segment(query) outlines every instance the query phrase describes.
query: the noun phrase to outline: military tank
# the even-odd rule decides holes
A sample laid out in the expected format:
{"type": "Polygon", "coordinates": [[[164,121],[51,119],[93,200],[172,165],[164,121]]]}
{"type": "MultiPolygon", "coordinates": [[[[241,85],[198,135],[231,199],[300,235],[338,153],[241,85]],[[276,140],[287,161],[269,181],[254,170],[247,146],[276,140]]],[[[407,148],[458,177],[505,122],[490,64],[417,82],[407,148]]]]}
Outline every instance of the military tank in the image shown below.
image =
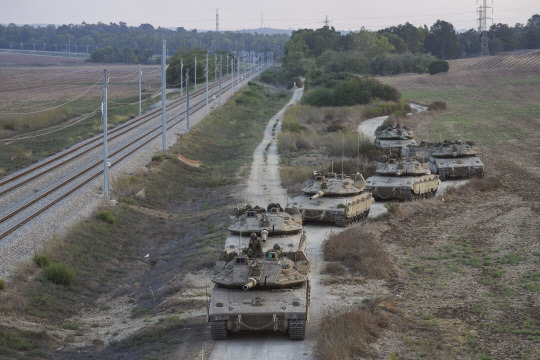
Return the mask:
{"type": "Polygon", "coordinates": [[[227,237],[224,249],[215,265],[211,281],[215,284],[207,306],[207,318],[211,325],[211,333],[214,340],[227,340],[228,334],[242,331],[251,331],[270,330],[287,332],[291,340],[301,340],[305,338],[305,324],[309,320],[310,288],[308,277],[310,264],[306,254],[306,235],[301,226],[301,217],[295,217],[282,211],[279,204],[271,204],[268,209],[247,207],[240,210],[237,218],[231,228],[231,234],[227,237]],[[268,218],[268,222],[277,226],[275,232],[263,220],[265,214],[268,218]],[[291,221],[297,224],[295,233],[292,230],[293,224],[286,221],[291,221]],[[286,231],[277,231],[278,226],[286,231]]]}
{"type": "Polygon", "coordinates": [[[300,213],[304,221],[330,222],[343,227],[361,220],[367,219],[369,213],[370,207],[374,200],[370,193],[364,191],[366,183],[360,172],[352,176],[347,176],[333,172],[324,173],[315,171],[306,181],[301,188],[303,194],[294,198],[287,207],[286,210],[292,213],[300,213]]]}
{"type": "Polygon", "coordinates": [[[473,142],[451,141],[446,141],[434,145],[431,152],[430,163],[431,172],[438,174],[440,179],[444,181],[448,178],[467,178],[476,177],[480,178],[483,176],[484,168],[483,162],[477,156],[477,150],[473,142]]]}
{"type": "Polygon", "coordinates": [[[439,177],[431,173],[427,165],[423,165],[416,160],[409,158],[404,158],[397,156],[390,158],[385,157],[377,164],[376,175],[371,177],[366,180],[366,189],[372,194],[375,199],[386,200],[394,199],[408,201],[434,197],[440,182],[439,177]]]}
{"type": "Polygon", "coordinates": [[[384,124],[375,129],[375,147],[379,149],[392,151],[401,149],[410,145],[416,145],[413,132],[405,126],[401,127],[399,123],[395,126],[391,126],[384,124]]]}

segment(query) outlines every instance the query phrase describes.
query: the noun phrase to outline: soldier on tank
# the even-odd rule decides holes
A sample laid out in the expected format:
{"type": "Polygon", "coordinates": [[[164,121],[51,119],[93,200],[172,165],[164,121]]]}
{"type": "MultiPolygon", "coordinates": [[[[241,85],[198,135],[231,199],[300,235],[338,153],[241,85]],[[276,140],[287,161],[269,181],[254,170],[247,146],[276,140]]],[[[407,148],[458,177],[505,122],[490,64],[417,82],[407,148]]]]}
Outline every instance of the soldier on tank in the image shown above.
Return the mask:
{"type": "Polygon", "coordinates": [[[247,255],[250,256],[262,256],[262,242],[260,238],[259,237],[258,238],[256,233],[251,233],[248,247],[246,250],[247,255]]]}

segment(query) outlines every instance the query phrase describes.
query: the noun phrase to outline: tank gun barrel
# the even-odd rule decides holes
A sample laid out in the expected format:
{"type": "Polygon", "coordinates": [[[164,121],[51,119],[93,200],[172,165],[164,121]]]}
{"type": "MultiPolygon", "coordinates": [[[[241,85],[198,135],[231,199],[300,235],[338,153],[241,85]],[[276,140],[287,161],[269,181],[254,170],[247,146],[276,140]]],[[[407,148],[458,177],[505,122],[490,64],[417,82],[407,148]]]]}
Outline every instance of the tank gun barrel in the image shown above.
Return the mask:
{"type": "Polygon", "coordinates": [[[325,192],[321,190],[322,191],[318,191],[317,193],[312,196],[311,197],[312,201],[314,199],[316,199],[323,196],[325,193],[325,192]]]}
{"type": "Polygon", "coordinates": [[[248,282],[243,285],[243,290],[247,290],[257,285],[257,280],[254,278],[249,278],[248,282]]]}

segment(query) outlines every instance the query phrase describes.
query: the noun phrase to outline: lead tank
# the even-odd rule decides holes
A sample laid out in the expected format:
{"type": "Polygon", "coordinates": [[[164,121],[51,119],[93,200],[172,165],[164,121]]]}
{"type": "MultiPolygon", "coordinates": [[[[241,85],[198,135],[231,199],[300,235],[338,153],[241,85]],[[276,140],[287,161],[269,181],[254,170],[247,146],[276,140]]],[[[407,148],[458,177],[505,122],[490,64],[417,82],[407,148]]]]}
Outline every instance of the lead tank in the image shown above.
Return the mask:
{"type": "Polygon", "coordinates": [[[431,172],[438,174],[441,180],[445,180],[448,178],[467,178],[476,177],[480,178],[483,176],[484,166],[482,161],[477,156],[477,150],[473,142],[451,141],[445,141],[441,143],[434,144],[431,152],[430,163],[431,172]]]}
{"type": "Polygon", "coordinates": [[[417,144],[414,139],[414,135],[412,131],[405,126],[400,126],[400,124],[393,126],[383,124],[376,129],[375,134],[375,147],[379,149],[392,151],[396,150],[400,150],[405,147],[417,144]]]}
{"type": "Polygon", "coordinates": [[[369,213],[370,207],[374,200],[370,193],[364,191],[366,183],[362,175],[358,173],[353,176],[347,176],[333,172],[326,173],[314,171],[312,175],[306,180],[301,189],[303,194],[296,197],[291,201],[286,210],[295,213],[300,212],[304,221],[332,222],[338,226],[346,226],[355,222],[366,219],[369,213]]]}
{"type": "Polygon", "coordinates": [[[305,325],[309,318],[310,288],[308,278],[310,264],[306,254],[306,238],[299,216],[295,217],[282,211],[278,204],[271,204],[267,210],[249,207],[240,213],[231,227],[231,234],[227,237],[224,249],[216,263],[211,281],[215,284],[207,306],[207,318],[211,325],[211,333],[214,340],[226,340],[229,334],[244,330],[250,331],[269,330],[287,332],[290,339],[301,340],[305,338],[305,325]],[[281,219],[281,229],[287,228],[284,223],[288,220],[300,225],[295,232],[272,231],[267,225],[260,222],[258,227],[249,215],[251,211],[255,211],[261,220],[266,213],[270,223],[277,225],[281,219]]]}
{"type": "Polygon", "coordinates": [[[376,175],[371,177],[366,180],[366,189],[372,194],[375,199],[388,200],[394,199],[408,201],[424,198],[434,197],[438,188],[440,181],[437,175],[431,173],[429,169],[416,160],[409,158],[395,157],[393,158],[385,158],[377,164],[376,175]]]}

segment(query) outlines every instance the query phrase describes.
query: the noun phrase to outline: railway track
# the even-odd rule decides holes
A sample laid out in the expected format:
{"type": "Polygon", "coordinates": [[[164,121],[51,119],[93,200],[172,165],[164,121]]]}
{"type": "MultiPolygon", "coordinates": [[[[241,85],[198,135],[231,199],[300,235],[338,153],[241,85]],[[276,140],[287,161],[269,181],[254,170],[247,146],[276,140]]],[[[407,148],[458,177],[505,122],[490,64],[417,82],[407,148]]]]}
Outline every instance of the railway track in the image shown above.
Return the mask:
{"type": "MultiPolygon", "coordinates": [[[[98,169],[104,162],[99,157],[89,165],[85,166],[74,174],[67,177],[39,195],[9,211],[0,218],[0,239],[5,237],[92,181],[103,174],[103,169],[98,169]]],[[[47,175],[63,166],[79,161],[86,155],[93,151],[97,152],[103,144],[103,137],[95,137],[81,143],[66,151],[0,182],[0,186],[6,186],[0,193],[0,198],[47,175]]],[[[162,135],[161,124],[142,130],[144,125],[161,116],[161,107],[129,122],[111,129],[108,144],[114,139],[118,141],[130,135],[130,140],[109,154],[109,157],[112,161],[111,167],[118,166],[124,160],[162,135]],[[132,134],[137,132],[136,137],[132,134]]],[[[186,104],[186,98],[183,97],[167,105],[167,113],[177,111],[167,121],[166,126],[167,132],[186,120],[186,109],[181,106],[186,104]]],[[[206,97],[201,96],[206,93],[206,88],[204,87],[190,94],[190,114],[195,114],[206,107],[206,97]]],[[[209,88],[209,99],[218,94],[219,83],[214,82],[209,88]]],[[[232,86],[229,75],[222,82],[222,93],[229,91],[232,86]]],[[[251,78],[258,73],[254,72],[248,74],[247,79],[251,78]]]]}

